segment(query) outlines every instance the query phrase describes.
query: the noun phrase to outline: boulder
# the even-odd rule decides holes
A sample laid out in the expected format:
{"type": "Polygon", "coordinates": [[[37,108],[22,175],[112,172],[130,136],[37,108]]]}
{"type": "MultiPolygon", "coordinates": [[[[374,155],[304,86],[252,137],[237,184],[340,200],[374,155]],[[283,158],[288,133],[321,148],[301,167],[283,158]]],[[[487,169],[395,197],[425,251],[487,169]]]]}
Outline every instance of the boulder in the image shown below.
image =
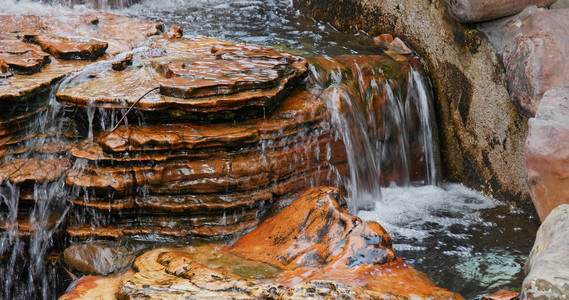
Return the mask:
{"type": "Polygon", "coordinates": [[[521,299],[566,299],[569,294],[569,259],[567,255],[569,252],[569,204],[563,204],[554,209],[545,219],[539,228],[533,248],[526,263],[525,269],[526,277],[523,282],[521,293],[521,299]]]}
{"type": "Polygon", "coordinates": [[[68,267],[79,272],[94,275],[107,275],[129,266],[134,258],[126,249],[95,243],[88,244],[74,245],[64,250],[63,255],[63,260],[68,267]]]}
{"type": "Polygon", "coordinates": [[[136,258],[132,270],[111,279],[90,277],[79,280],[73,290],[59,299],[78,299],[87,295],[122,299],[133,298],[156,299],[191,297],[245,299],[257,298],[268,299],[316,299],[331,297],[343,297],[359,299],[410,298],[463,299],[458,295],[434,286],[423,275],[405,264],[392,253],[390,238],[380,225],[372,221],[364,222],[348,213],[339,190],[335,188],[317,187],[302,194],[289,206],[264,222],[258,228],[229,245],[206,245],[187,248],[160,248],[149,251],[136,258]],[[105,290],[101,289],[103,284],[110,286],[105,290]]]}
{"type": "Polygon", "coordinates": [[[539,7],[546,7],[556,2],[556,0],[490,0],[444,0],[448,3],[449,9],[454,16],[461,22],[478,22],[496,19],[507,16],[513,15],[521,11],[525,8],[529,6],[535,5],[539,7]]]}
{"type": "Polygon", "coordinates": [[[513,101],[523,114],[530,117],[535,115],[544,93],[551,89],[569,87],[569,75],[565,70],[569,67],[569,63],[565,58],[569,53],[569,39],[561,38],[569,35],[569,10],[565,9],[540,11],[533,14],[522,23],[510,27],[506,39],[511,41],[504,50],[504,64],[507,74],[507,84],[513,101]]]}
{"type": "Polygon", "coordinates": [[[555,2],[555,3],[550,7],[554,9],[569,8],[569,0],[559,0],[555,2]]]}
{"type": "Polygon", "coordinates": [[[569,203],[569,88],[551,90],[545,93],[535,116],[529,120],[529,132],[526,143],[526,157],[528,172],[528,183],[533,201],[540,219],[544,220],[551,211],[560,204],[569,203]]]}

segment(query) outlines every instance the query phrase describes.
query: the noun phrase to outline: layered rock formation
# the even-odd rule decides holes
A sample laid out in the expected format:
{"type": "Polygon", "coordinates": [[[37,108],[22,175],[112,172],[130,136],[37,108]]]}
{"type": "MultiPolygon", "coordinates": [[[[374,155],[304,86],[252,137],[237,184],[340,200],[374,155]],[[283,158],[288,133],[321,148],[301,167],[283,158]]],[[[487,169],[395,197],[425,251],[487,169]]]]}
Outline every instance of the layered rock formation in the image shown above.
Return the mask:
{"type": "Polygon", "coordinates": [[[137,110],[159,112],[167,118],[179,119],[203,119],[217,122],[230,119],[252,117],[270,113],[283,99],[293,86],[297,85],[306,73],[306,61],[299,57],[265,48],[249,45],[237,45],[211,38],[197,38],[190,40],[177,38],[169,39],[173,32],[160,39],[156,39],[148,50],[135,53],[134,60],[129,59],[130,66],[118,69],[115,67],[107,72],[99,74],[95,78],[62,91],[57,94],[58,101],[65,104],[82,107],[101,107],[107,109],[118,109],[128,107],[135,103],[137,110]],[[137,102],[142,95],[153,88],[160,88],[137,102]]]}
{"type": "Polygon", "coordinates": [[[421,274],[402,263],[392,252],[390,238],[380,225],[374,222],[362,222],[359,218],[349,215],[345,209],[345,203],[337,189],[329,188],[315,188],[306,192],[286,208],[267,220],[256,229],[228,247],[218,247],[213,252],[210,246],[203,250],[183,248],[175,249],[157,249],[144,253],[136,259],[132,270],[118,276],[109,278],[86,277],[78,281],[76,288],[59,299],[78,299],[82,297],[103,297],[161,299],[173,297],[187,297],[247,299],[255,298],[272,299],[289,299],[335,297],[365,299],[428,297],[432,299],[462,299],[459,295],[435,287],[421,274]]]}
{"type": "Polygon", "coordinates": [[[50,184],[60,179],[70,165],[67,153],[71,148],[74,137],[72,132],[68,132],[65,122],[55,131],[46,131],[38,120],[47,118],[50,114],[48,103],[49,92],[57,82],[65,76],[83,68],[93,60],[109,58],[116,54],[136,47],[146,41],[149,36],[159,33],[164,24],[99,12],[63,10],[46,12],[40,15],[26,14],[0,15],[0,25],[3,29],[0,35],[0,160],[0,183],[10,183],[11,188],[7,197],[18,197],[15,207],[1,206],[1,210],[14,217],[3,219],[0,226],[3,232],[15,227],[19,228],[17,235],[29,237],[40,229],[50,231],[60,220],[59,202],[43,209],[55,212],[41,221],[36,218],[30,218],[30,214],[39,200],[45,202],[49,196],[34,191],[35,186],[50,184]],[[65,137],[70,137],[70,142],[64,142],[65,137]]]}
{"type": "Polygon", "coordinates": [[[462,22],[478,22],[490,20],[512,15],[518,13],[528,6],[535,5],[539,7],[546,7],[556,2],[556,0],[493,0],[489,1],[485,0],[446,0],[447,3],[452,14],[462,22]]]}
{"type": "Polygon", "coordinates": [[[124,66],[111,65],[112,69],[84,82],[59,92],[56,97],[61,103],[89,108],[98,107],[111,111],[135,104],[138,111],[145,111],[146,125],[121,126],[113,132],[103,131],[73,148],[70,155],[74,165],[66,174],[66,183],[80,192],[79,198],[69,199],[78,208],[83,207],[91,218],[87,223],[73,221],[68,231],[71,237],[82,239],[90,237],[105,238],[153,234],[177,236],[220,236],[233,234],[257,225],[263,209],[277,198],[313,185],[337,183],[347,166],[342,142],[335,140],[328,118],[329,114],[320,100],[302,87],[293,88],[305,75],[307,62],[302,58],[260,47],[230,43],[210,38],[180,39],[175,30],[154,41],[150,50],[134,54],[124,66]],[[205,120],[219,122],[215,124],[187,123],[194,120],[205,120]],[[152,89],[156,89],[140,100],[141,96],[152,89]],[[230,119],[233,123],[218,123],[230,119]]]}
{"type": "Polygon", "coordinates": [[[534,246],[526,263],[525,272],[527,276],[523,283],[521,295],[522,299],[535,299],[539,298],[548,299],[565,299],[569,293],[569,262],[567,259],[567,254],[569,250],[569,204],[563,204],[554,209],[545,219],[539,228],[534,246]]]}

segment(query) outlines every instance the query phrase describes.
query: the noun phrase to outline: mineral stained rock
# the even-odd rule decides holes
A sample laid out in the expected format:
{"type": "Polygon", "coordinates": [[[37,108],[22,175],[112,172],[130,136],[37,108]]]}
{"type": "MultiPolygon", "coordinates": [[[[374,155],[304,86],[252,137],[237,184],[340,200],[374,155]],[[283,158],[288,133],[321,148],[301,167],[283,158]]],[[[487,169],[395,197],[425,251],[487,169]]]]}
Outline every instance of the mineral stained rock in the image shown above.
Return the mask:
{"type": "Polygon", "coordinates": [[[569,260],[567,254],[569,251],[569,204],[563,204],[554,209],[545,219],[538,230],[535,243],[526,263],[525,269],[526,277],[523,283],[521,294],[521,299],[566,299],[569,294],[569,260]]]}
{"type": "Polygon", "coordinates": [[[188,114],[196,114],[210,120],[232,119],[246,116],[251,117],[267,114],[274,109],[303,78],[307,70],[306,61],[300,57],[266,48],[242,44],[233,44],[212,38],[199,37],[190,40],[172,38],[172,34],[167,34],[162,39],[156,39],[149,52],[161,53],[147,58],[144,54],[134,56],[131,66],[121,71],[100,74],[95,78],[58,93],[57,98],[61,103],[83,107],[125,108],[133,104],[143,95],[154,88],[160,88],[142,99],[136,104],[136,108],[143,111],[165,111],[170,116],[181,116],[188,119],[188,114]]]}
{"type": "Polygon", "coordinates": [[[183,248],[174,249],[160,248],[146,252],[136,259],[132,270],[111,278],[86,277],[78,281],[74,289],[59,299],[77,299],[86,295],[104,297],[158,299],[191,297],[245,299],[257,298],[270,299],[296,299],[338,297],[357,299],[411,298],[418,297],[434,299],[463,299],[458,295],[434,286],[420,273],[414,270],[395,257],[392,251],[390,238],[380,225],[374,222],[364,222],[346,212],[345,203],[338,189],[319,187],[307,191],[286,208],[267,220],[256,229],[229,246],[221,246],[205,251],[183,248]]]}
{"type": "Polygon", "coordinates": [[[496,292],[482,298],[482,300],[512,300],[519,299],[519,293],[512,291],[504,290],[500,290],[496,292]]]}
{"type": "Polygon", "coordinates": [[[526,157],[528,172],[528,183],[533,202],[542,222],[554,208],[563,203],[569,203],[569,88],[551,90],[545,93],[535,117],[529,120],[529,132],[526,143],[526,157]]]}
{"type": "Polygon", "coordinates": [[[0,25],[3,29],[0,35],[0,66],[8,66],[8,72],[14,75],[2,79],[0,86],[0,107],[3,111],[25,100],[46,92],[52,84],[66,75],[83,68],[88,63],[81,60],[95,60],[101,57],[109,57],[141,45],[149,36],[158,34],[163,24],[144,20],[88,10],[59,9],[41,15],[25,14],[0,14],[0,25]]]}
{"type": "MultiPolygon", "coordinates": [[[[92,237],[116,239],[125,236],[152,234],[179,236],[200,236],[231,235],[256,226],[265,207],[284,196],[317,185],[341,185],[341,179],[348,171],[344,144],[336,138],[324,100],[322,87],[296,83],[303,77],[307,68],[305,59],[261,47],[230,43],[211,38],[179,39],[179,29],[173,28],[165,35],[156,39],[152,50],[132,54],[132,60],[126,56],[119,61],[133,62],[122,70],[109,67],[109,71],[58,93],[56,98],[64,104],[93,107],[109,111],[125,107],[150,89],[157,89],[135,105],[145,117],[146,125],[119,126],[114,132],[103,130],[73,148],[71,152],[73,167],[66,172],[66,184],[80,191],[80,197],[70,200],[77,210],[83,210],[95,220],[105,214],[107,222],[91,228],[90,220],[84,224],[73,222],[67,231],[73,238],[82,239],[92,237]],[[201,114],[214,123],[194,122],[193,113],[201,114]],[[177,87],[161,85],[171,79],[181,79],[184,83],[176,81],[177,87]],[[236,113],[241,116],[228,122],[236,113]],[[262,116],[250,118],[257,114],[262,111],[262,116]]],[[[409,58],[393,52],[389,55],[349,56],[338,57],[333,64],[331,59],[312,60],[325,77],[338,68],[354,74],[361,72],[368,86],[380,66],[389,71],[381,79],[405,86],[408,78],[409,58]]],[[[352,75],[345,84],[358,91],[363,106],[363,93],[352,75]]],[[[377,106],[385,102],[384,93],[376,94],[377,106]]],[[[388,163],[384,175],[387,179],[394,171],[388,163]]],[[[420,155],[413,160],[420,164],[423,160],[420,155]]],[[[421,172],[419,166],[413,176],[421,172]]]]}
{"type": "Polygon", "coordinates": [[[546,7],[556,2],[556,0],[473,0],[444,0],[448,3],[449,9],[454,16],[461,22],[478,22],[491,20],[515,14],[521,11],[528,6],[535,5],[539,7],[546,7]]]}
{"type": "Polygon", "coordinates": [[[203,124],[181,123],[120,127],[113,133],[103,131],[92,141],[87,140],[72,149],[71,154],[75,167],[67,171],[66,184],[85,191],[84,196],[71,200],[76,206],[110,216],[110,223],[93,230],[89,224],[74,224],[67,231],[73,237],[81,239],[91,236],[103,238],[118,238],[122,236],[153,233],[176,236],[204,236],[229,235],[255,226],[263,208],[277,198],[313,185],[335,183],[347,169],[343,144],[335,139],[328,123],[328,114],[322,102],[301,87],[295,89],[273,113],[264,117],[233,123],[203,124]]]}
{"type": "Polygon", "coordinates": [[[531,117],[535,115],[544,94],[549,90],[557,88],[569,88],[569,76],[566,71],[569,67],[569,62],[565,59],[569,54],[569,39],[559,37],[565,37],[569,35],[569,9],[560,9],[558,10],[548,10],[535,12],[519,26],[511,26],[505,38],[510,41],[504,51],[504,64],[506,71],[508,88],[515,104],[525,116],[531,117]]]}

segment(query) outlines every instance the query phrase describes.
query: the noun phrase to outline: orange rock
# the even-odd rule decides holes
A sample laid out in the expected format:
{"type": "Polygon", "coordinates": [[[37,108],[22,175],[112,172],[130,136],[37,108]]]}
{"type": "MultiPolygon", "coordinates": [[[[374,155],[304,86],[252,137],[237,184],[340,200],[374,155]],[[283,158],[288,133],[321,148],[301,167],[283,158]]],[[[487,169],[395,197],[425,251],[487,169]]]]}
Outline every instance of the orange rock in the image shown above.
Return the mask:
{"type": "MultiPolygon", "coordinates": [[[[259,298],[268,299],[318,299],[328,297],[340,297],[353,299],[418,298],[441,299],[463,299],[458,295],[434,286],[423,274],[411,268],[395,257],[390,247],[392,241],[380,225],[374,222],[363,223],[359,218],[349,215],[344,208],[345,204],[337,189],[320,187],[309,190],[274,216],[268,219],[256,229],[229,246],[209,245],[173,249],[161,248],[148,251],[136,258],[132,271],[114,279],[106,293],[97,294],[101,297],[160,299],[175,297],[196,297],[243,299],[259,298]]],[[[101,290],[99,279],[79,281],[70,295],[93,293],[101,290]]]]}
{"type": "Polygon", "coordinates": [[[46,92],[53,83],[66,75],[81,69],[88,63],[84,62],[64,62],[54,58],[50,58],[39,46],[19,40],[25,36],[33,37],[55,56],[65,59],[75,59],[80,58],[95,59],[105,52],[110,56],[130,50],[146,41],[148,36],[160,33],[163,24],[134,18],[130,18],[101,12],[87,13],[71,9],[60,8],[53,12],[43,14],[39,16],[31,14],[13,15],[0,15],[0,26],[3,30],[0,34],[0,57],[15,75],[4,80],[0,86],[0,107],[3,111],[5,106],[12,108],[16,104],[28,107],[30,103],[21,103],[27,100],[35,100],[36,96],[46,92]]]}
{"type": "Polygon", "coordinates": [[[0,182],[7,180],[17,183],[21,183],[30,181],[34,182],[49,181],[53,181],[62,175],[69,166],[69,160],[65,158],[52,157],[54,158],[43,159],[37,158],[19,158],[13,159],[0,165],[0,182]]]}
{"type": "Polygon", "coordinates": [[[244,236],[235,243],[230,250],[252,260],[261,261],[287,269],[293,269],[299,266],[318,268],[331,263],[336,265],[340,260],[345,267],[365,263],[375,263],[382,264],[395,261],[395,256],[390,248],[392,243],[389,236],[378,223],[371,224],[363,223],[360,219],[349,214],[345,208],[346,204],[340,194],[339,190],[330,188],[313,188],[273,217],[266,220],[252,232],[244,236]],[[257,241],[266,241],[261,244],[257,241]]]}
{"type": "Polygon", "coordinates": [[[379,46],[385,48],[387,48],[389,44],[391,44],[393,41],[393,36],[390,34],[382,34],[373,38],[374,43],[379,46]]]}
{"type": "Polygon", "coordinates": [[[505,290],[500,290],[492,294],[482,298],[482,300],[512,300],[519,299],[519,293],[511,291],[505,290]]]}
{"type": "Polygon", "coordinates": [[[201,37],[190,40],[156,39],[154,47],[164,49],[167,55],[159,57],[135,57],[134,61],[139,67],[117,72],[106,73],[57,94],[58,101],[65,104],[85,107],[89,106],[109,108],[122,108],[137,103],[137,109],[145,111],[165,111],[172,118],[186,119],[189,113],[197,114],[208,119],[232,119],[245,111],[249,117],[271,112],[290,91],[304,76],[307,70],[306,62],[303,58],[261,47],[242,44],[232,44],[215,39],[201,37]],[[136,103],[142,95],[159,86],[161,91],[151,93],[136,103]]]}
{"type": "Polygon", "coordinates": [[[87,60],[94,61],[103,55],[108,47],[108,43],[92,39],[87,40],[45,35],[26,35],[24,40],[40,45],[42,49],[59,59],[68,60],[87,60]]]}
{"type": "Polygon", "coordinates": [[[50,61],[49,54],[42,51],[36,46],[28,44],[18,40],[2,40],[0,43],[0,58],[4,63],[4,68],[8,67],[13,71],[18,74],[30,75],[39,72],[50,61]]]}

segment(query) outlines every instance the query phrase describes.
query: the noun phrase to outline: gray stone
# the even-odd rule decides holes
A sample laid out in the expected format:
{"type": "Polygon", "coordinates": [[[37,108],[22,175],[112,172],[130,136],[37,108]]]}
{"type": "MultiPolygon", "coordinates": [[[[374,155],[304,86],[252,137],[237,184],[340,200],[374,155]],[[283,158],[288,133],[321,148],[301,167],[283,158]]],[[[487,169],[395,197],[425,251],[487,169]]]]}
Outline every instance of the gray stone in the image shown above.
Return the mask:
{"type": "Polygon", "coordinates": [[[397,36],[409,44],[416,53],[424,58],[435,92],[435,106],[440,132],[440,141],[443,175],[447,180],[461,182],[495,197],[515,202],[526,211],[535,213],[526,182],[526,171],[523,147],[527,130],[527,120],[517,112],[504,85],[505,79],[504,70],[496,53],[476,34],[470,32],[451,15],[444,0],[344,0],[341,5],[331,5],[325,0],[293,0],[294,5],[309,17],[328,22],[339,30],[348,31],[364,30],[372,36],[387,33],[397,36]]]}
{"type": "Polygon", "coordinates": [[[554,209],[541,225],[537,233],[535,244],[526,263],[525,270],[527,275],[523,283],[521,294],[521,299],[569,299],[569,204],[563,204],[554,209]]]}
{"type": "Polygon", "coordinates": [[[511,27],[505,38],[510,41],[504,50],[503,54],[507,77],[508,88],[515,104],[528,117],[534,116],[544,93],[551,89],[569,87],[569,60],[567,60],[569,52],[569,9],[547,10],[534,13],[524,22],[511,27]]]}
{"type": "Polygon", "coordinates": [[[512,15],[518,13],[528,6],[535,5],[539,7],[545,7],[549,6],[557,0],[446,0],[447,3],[452,14],[462,22],[476,22],[492,20],[503,17],[512,15]]]}

